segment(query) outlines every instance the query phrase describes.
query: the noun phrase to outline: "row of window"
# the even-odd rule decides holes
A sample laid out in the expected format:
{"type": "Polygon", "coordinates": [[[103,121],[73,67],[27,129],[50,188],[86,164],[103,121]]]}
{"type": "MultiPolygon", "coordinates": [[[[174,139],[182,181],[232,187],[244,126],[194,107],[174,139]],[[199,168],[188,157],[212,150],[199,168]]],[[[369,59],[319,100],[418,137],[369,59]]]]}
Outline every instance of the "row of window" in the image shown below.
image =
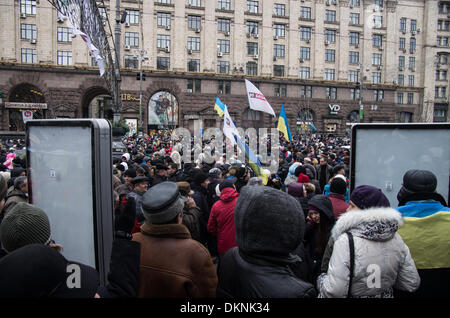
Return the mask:
{"type": "MultiPolygon", "coordinates": [[[[37,50],[35,49],[30,49],[22,48],[21,51],[21,59],[22,63],[37,63],[37,50]]],[[[72,65],[72,52],[70,51],[57,51],[57,64],[60,65],[72,65]]]]}
{"type": "MultiPolygon", "coordinates": [[[[397,104],[404,104],[404,97],[406,94],[406,104],[414,105],[414,93],[410,92],[406,93],[400,91],[397,95],[397,104]]],[[[217,94],[231,94],[231,81],[219,80],[217,87],[217,94]]],[[[188,92],[201,93],[201,80],[195,79],[189,79],[187,82],[187,88],[188,92]]],[[[287,96],[287,84],[274,84],[274,96],[279,96],[283,97],[287,96]]],[[[306,85],[300,85],[300,97],[305,98],[312,98],[312,86],[306,85]]],[[[326,99],[337,99],[338,89],[334,87],[326,87],[326,99]]],[[[373,90],[373,101],[381,102],[384,98],[384,90],[373,90]]],[[[360,97],[360,90],[352,88],[350,91],[350,100],[358,100],[360,97]]],[[[446,87],[437,87],[436,90],[440,95],[435,97],[446,96],[446,87]]]]}

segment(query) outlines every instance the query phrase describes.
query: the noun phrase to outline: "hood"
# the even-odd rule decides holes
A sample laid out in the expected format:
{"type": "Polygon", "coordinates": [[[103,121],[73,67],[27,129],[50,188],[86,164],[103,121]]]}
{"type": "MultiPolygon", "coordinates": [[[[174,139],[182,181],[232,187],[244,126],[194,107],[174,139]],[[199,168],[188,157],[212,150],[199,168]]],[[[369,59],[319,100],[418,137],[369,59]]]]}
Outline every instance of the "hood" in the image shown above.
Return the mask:
{"type": "Polygon", "coordinates": [[[291,252],[295,250],[303,239],[305,228],[305,220],[301,206],[298,201],[286,193],[270,187],[256,186],[244,186],[241,190],[235,208],[235,214],[236,242],[240,249],[246,253],[261,255],[270,255],[275,256],[282,255],[286,256],[291,252]]]}
{"type": "Polygon", "coordinates": [[[350,231],[357,236],[370,240],[377,241],[384,241],[389,240],[394,236],[400,226],[404,223],[401,215],[397,210],[390,208],[380,208],[378,207],[365,210],[351,210],[341,215],[337,221],[332,231],[332,237],[335,241],[341,234],[350,231]]]}
{"type": "Polygon", "coordinates": [[[301,164],[298,162],[296,162],[292,164],[289,168],[288,176],[293,176],[295,173],[296,168],[301,164]]]}
{"type": "Polygon", "coordinates": [[[335,222],[335,216],[334,218],[333,208],[331,200],[327,197],[323,195],[315,195],[308,201],[308,205],[312,205],[318,209],[333,223],[335,222]]]}
{"type": "Polygon", "coordinates": [[[128,162],[130,159],[130,154],[129,153],[125,153],[121,156],[124,157],[125,157],[128,162]]]}
{"type": "Polygon", "coordinates": [[[239,194],[235,189],[231,188],[226,188],[222,190],[220,196],[220,200],[224,202],[230,202],[234,200],[235,198],[239,196],[239,194]]]}

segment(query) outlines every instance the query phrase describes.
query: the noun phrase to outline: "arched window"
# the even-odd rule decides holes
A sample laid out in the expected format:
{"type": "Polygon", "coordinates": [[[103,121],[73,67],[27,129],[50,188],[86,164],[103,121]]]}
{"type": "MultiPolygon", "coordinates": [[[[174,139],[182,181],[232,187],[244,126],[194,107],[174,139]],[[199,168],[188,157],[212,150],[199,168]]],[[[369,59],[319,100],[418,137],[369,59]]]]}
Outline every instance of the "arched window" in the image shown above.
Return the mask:
{"type": "Polygon", "coordinates": [[[151,98],[148,104],[148,125],[169,126],[173,127],[178,125],[178,112],[179,108],[177,99],[173,94],[167,91],[157,91],[151,98]]]}
{"type": "MultiPolygon", "coordinates": [[[[9,102],[18,103],[31,103],[36,104],[41,103],[45,103],[45,99],[42,92],[36,86],[29,84],[25,83],[19,85],[13,89],[9,95],[9,102]]],[[[25,131],[25,124],[23,118],[22,112],[28,109],[21,109],[9,108],[9,130],[16,131],[25,131]]],[[[33,119],[41,119],[46,118],[46,109],[35,109],[30,109],[33,113],[33,119]]]]}

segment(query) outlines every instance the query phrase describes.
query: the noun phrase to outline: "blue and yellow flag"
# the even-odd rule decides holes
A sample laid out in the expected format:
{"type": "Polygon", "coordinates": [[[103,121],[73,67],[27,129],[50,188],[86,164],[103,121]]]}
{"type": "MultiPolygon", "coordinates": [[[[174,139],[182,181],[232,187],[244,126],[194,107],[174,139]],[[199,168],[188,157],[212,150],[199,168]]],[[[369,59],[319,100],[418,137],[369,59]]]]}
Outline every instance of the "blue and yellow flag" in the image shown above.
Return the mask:
{"type": "Polygon", "coordinates": [[[216,110],[220,117],[222,117],[224,114],[225,109],[226,105],[217,97],[216,96],[216,100],[214,108],[216,110]]]}
{"type": "Polygon", "coordinates": [[[450,229],[450,208],[442,206],[438,201],[410,201],[404,206],[396,208],[403,215],[404,225],[399,228],[398,232],[409,249],[416,266],[419,269],[427,269],[450,268],[450,241],[448,237],[450,229]]]}
{"type": "Polygon", "coordinates": [[[239,148],[245,153],[245,158],[247,159],[248,157],[248,163],[256,175],[257,177],[261,178],[264,185],[267,185],[268,181],[268,177],[267,176],[263,171],[261,164],[259,160],[249,147],[238,135],[234,134],[234,137],[239,148]]]}
{"type": "Polygon", "coordinates": [[[287,119],[284,107],[284,105],[282,104],[279,118],[278,123],[277,129],[284,134],[286,140],[290,142],[291,140],[292,142],[292,136],[289,128],[287,119]]]}

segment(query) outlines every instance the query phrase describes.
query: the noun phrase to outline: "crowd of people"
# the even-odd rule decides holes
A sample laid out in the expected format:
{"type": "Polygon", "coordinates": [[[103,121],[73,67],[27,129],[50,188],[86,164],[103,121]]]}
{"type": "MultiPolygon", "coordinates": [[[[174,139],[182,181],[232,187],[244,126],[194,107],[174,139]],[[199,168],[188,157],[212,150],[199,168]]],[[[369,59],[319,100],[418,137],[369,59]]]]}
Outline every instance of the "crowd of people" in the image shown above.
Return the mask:
{"type": "Polygon", "coordinates": [[[99,286],[98,275],[93,269],[83,265],[84,287],[73,293],[63,283],[68,276],[60,269],[77,260],[66,260],[60,253],[62,247],[51,240],[49,221],[44,211],[28,203],[26,168],[26,158],[13,155],[17,148],[24,148],[21,142],[1,148],[0,183],[0,296],[111,297],[204,298],[208,297],[255,298],[428,297],[449,295],[441,281],[450,277],[449,240],[435,236],[432,248],[446,256],[437,266],[423,266],[420,252],[426,231],[417,231],[415,236],[401,230],[406,217],[445,215],[447,229],[450,209],[442,196],[436,192],[437,178],[431,171],[411,169],[405,174],[397,202],[389,202],[382,190],[371,185],[361,185],[349,191],[350,140],[337,137],[296,136],[291,143],[280,137],[278,171],[263,170],[267,178],[267,184],[244,162],[219,154],[205,142],[202,155],[191,162],[182,162],[183,148],[179,142],[171,140],[170,131],[159,131],[147,136],[127,136],[122,139],[128,151],[113,159],[113,173],[115,237],[107,286],[99,286]],[[30,289],[21,289],[20,284],[31,284],[20,279],[24,273],[37,280],[30,289]],[[36,268],[44,268],[45,275],[36,272],[36,268]]]}

